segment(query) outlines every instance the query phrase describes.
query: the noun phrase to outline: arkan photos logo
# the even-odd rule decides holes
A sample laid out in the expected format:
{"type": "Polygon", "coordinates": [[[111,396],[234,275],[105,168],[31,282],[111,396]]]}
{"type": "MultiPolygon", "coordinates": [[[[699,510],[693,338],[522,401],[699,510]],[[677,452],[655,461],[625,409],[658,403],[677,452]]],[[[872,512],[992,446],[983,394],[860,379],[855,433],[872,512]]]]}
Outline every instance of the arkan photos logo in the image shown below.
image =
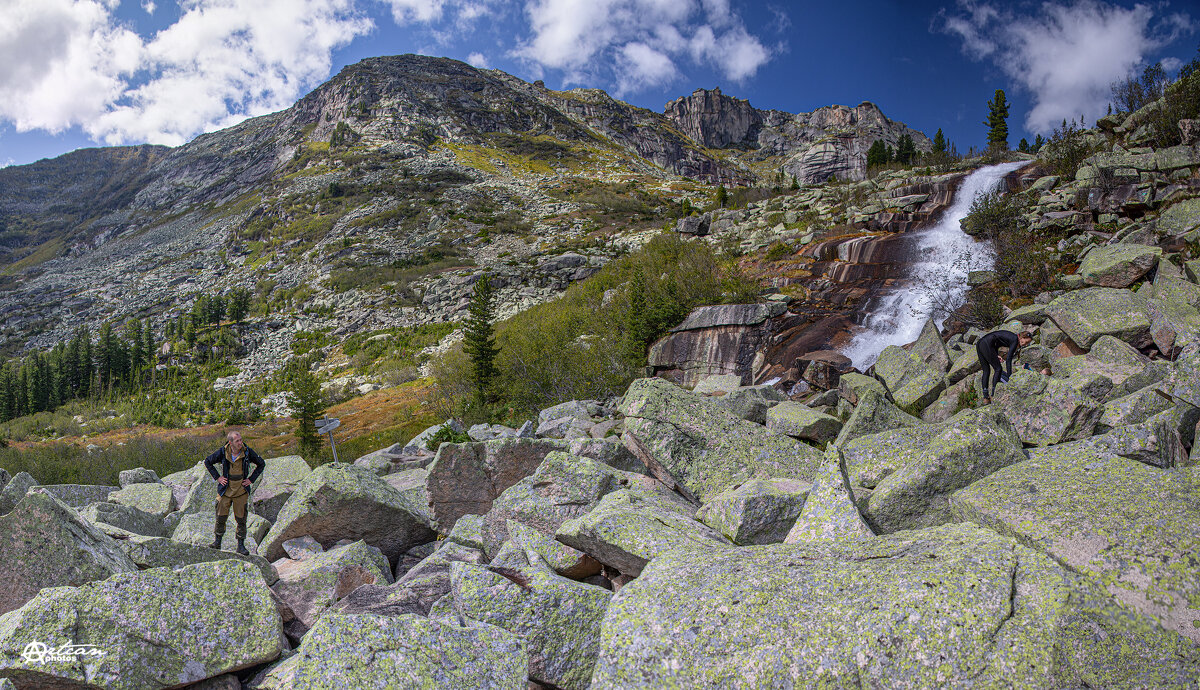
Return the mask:
{"type": "Polygon", "coordinates": [[[106,656],[108,652],[94,645],[86,644],[82,645],[70,644],[64,644],[57,648],[51,647],[39,641],[34,641],[27,644],[23,650],[22,657],[25,662],[32,663],[39,663],[70,662],[80,658],[98,658],[106,656]]]}

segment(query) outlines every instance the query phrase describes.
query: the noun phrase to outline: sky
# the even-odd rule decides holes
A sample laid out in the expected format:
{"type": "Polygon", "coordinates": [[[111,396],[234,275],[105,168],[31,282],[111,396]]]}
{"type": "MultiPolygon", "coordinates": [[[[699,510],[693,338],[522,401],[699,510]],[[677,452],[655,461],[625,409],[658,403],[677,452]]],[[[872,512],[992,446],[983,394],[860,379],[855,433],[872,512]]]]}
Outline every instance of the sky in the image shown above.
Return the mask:
{"type": "Polygon", "coordinates": [[[1200,0],[1162,0],[1147,2],[979,0],[844,0],[840,2],[701,0],[0,0],[0,166],[27,163],[83,147],[151,143],[178,146],[202,133],[285,108],[348,65],[372,56],[417,53],[454,58],[556,88],[598,87],[630,103],[661,112],[666,101],[714,86],[759,108],[801,113],[832,104],[876,103],[887,116],[932,135],[939,127],[961,152],[985,145],[987,102],[1002,88],[1011,103],[1009,145],[1050,133],[1062,120],[1083,117],[1089,125],[1108,110],[1111,83],[1160,61],[1172,77],[1180,65],[1196,57],[1200,39],[1200,0]]]}

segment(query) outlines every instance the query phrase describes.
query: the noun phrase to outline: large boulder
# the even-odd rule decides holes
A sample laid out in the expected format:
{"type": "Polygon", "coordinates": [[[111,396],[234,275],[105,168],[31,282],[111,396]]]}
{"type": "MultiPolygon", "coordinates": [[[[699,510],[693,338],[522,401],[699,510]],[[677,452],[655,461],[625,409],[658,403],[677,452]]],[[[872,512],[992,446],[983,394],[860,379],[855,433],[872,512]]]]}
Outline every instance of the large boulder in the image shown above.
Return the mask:
{"type": "Polygon", "coordinates": [[[1010,535],[1049,554],[1073,570],[1093,576],[1117,599],[1196,642],[1200,642],[1200,557],[1200,497],[1181,473],[1160,471],[1133,460],[1073,446],[1035,451],[1030,459],[1000,471],[954,494],[951,500],[955,515],[1010,535]]]}
{"type": "Polygon", "coordinates": [[[838,389],[839,396],[853,405],[857,405],[862,394],[867,390],[871,390],[886,398],[887,394],[887,389],[879,380],[859,373],[850,372],[844,374],[840,377],[838,389]]]}
{"type": "Polygon", "coordinates": [[[71,508],[44,489],[35,488],[28,493],[10,513],[0,517],[0,580],[5,584],[0,589],[0,613],[11,611],[22,606],[44,588],[83,584],[90,581],[104,579],[118,573],[133,572],[138,568],[110,537],[82,518],[71,508]]]}
{"type": "Polygon", "coordinates": [[[342,539],[363,540],[380,549],[392,564],[410,547],[433,540],[435,535],[422,518],[423,506],[415,505],[403,494],[368,470],[343,463],[330,463],[319,467],[306,476],[281,510],[277,520],[262,541],[258,552],[271,561],[284,556],[283,542],[301,536],[311,536],[327,549],[342,539]]]}
{"type": "Polygon", "coordinates": [[[1126,288],[1138,281],[1156,266],[1162,254],[1162,248],[1136,244],[1115,244],[1093,247],[1087,254],[1081,263],[1077,272],[1082,276],[1086,284],[1111,288],[1126,288]]]}
{"type": "Polygon", "coordinates": [[[123,531],[146,536],[161,537],[166,536],[161,516],[152,515],[136,508],[113,503],[95,502],[78,511],[81,517],[95,525],[101,526],[102,531],[104,525],[116,527],[123,531]]]}
{"type": "Polygon", "coordinates": [[[847,540],[874,536],[873,531],[867,526],[855,504],[854,497],[845,474],[844,463],[841,452],[835,447],[830,447],[826,454],[827,462],[815,479],[801,513],[790,531],[786,535],[785,542],[789,544],[825,540],[847,540]]]}
{"type": "Polygon", "coordinates": [[[22,499],[30,489],[37,485],[36,481],[29,473],[22,471],[11,478],[0,492],[0,515],[11,511],[22,499]]]}
{"type": "Polygon", "coordinates": [[[715,399],[718,405],[725,408],[741,419],[761,424],[765,422],[768,411],[774,406],[788,400],[785,394],[770,385],[738,387],[724,395],[715,399]]]}
{"type": "Polygon", "coordinates": [[[278,576],[273,566],[260,556],[239,554],[234,551],[209,549],[205,546],[191,545],[168,538],[138,535],[134,534],[115,541],[119,548],[141,569],[164,567],[178,568],[193,564],[222,560],[240,560],[250,563],[259,569],[268,585],[277,582],[278,576]]]}
{"type": "MultiPolygon", "coordinates": [[[[1200,343],[1195,343],[1184,349],[1175,361],[1172,366],[1166,391],[1175,401],[1189,404],[1195,407],[1200,407],[1200,343]]],[[[18,480],[14,476],[13,483],[18,480]]]]}
{"type": "Polygon", "coordinates": [[[1171,399],[1165,394],[1161,383],[1156,383],[1124,396],[1105,402],[1099,421],[1100,428],[1110,428],[1133,424],[1138,424],[1157,414],[1173,407],[1171,399]]]}
{"type": "Polygon", "coordinates": [[[1026,370],[1016,370],[1010,380],[999,388],[994,399],[994,409],[1002,413],[1011,423],[1021,440],[1032,445],[1046,446],[1084,438],[1094,433],[1104,410],[1101,401],[1087,392],[1095,387],[1094,380],[1077,377],[1061,379],[1026,370]]]}
{"type": "Polygon", "coordinates": [[[114,503],[130,507],[155,516],[160,519],[176,509],[175,499],[171,488],[159,482],[147,483],[132,483],[119,490],[108,494],[107,500],[114,503]]]}
{"type": "Polygon", "coordinates": [[[897,346],[892,345],[885,348],[880,354],[874,365],[874,374],[885,383],[895,404],[903,409],[918,410],[930,405],[946,387],[945,370],[936,368],[924,362],[917,353],[905,350],[897,346]]]}
{"type": "Polygon", "coordinates": [[[392,572],[388,561],[378,549],[360,540],[299,560],[283,559],[274,563],[279,580],[271,588],[291,608],[297,619],[305,626],[310,628],[323,613],[339,600],[362,585],[392,584],[392,572]]]}
{"type": "Polygon", "coordinates": [[[662,379],[649,378],[633,381],[623,400],[619,411],[625,415],[627,431],[643,441],[656,466],[650,469],[670,476],[660,478],[670,485],[677,485],[702,501],[726,489],[740,484],[756,475],[811,480],[821,455],[810,446],[737,417],[708,399],[688,392],[662,379]]]}
{"type": "Polygon", "coordinates": [[[1069,448],[1121,456],[1160,468],[1168,468],[1187,463],[1189,442],[1184,442],[1183,433],[1192,433],[1200,411],[1188,405],[1179,405],[1158,413],[1139,423],[1115,427],[1105,433],[1067,444],[1052,446],[1051,450],[1065,452],[1069,448]]]}
{"type": "Polygon", "coordinates": [[[732,542],[739,545],[769,544],[782,542],[800,515],[812,485],[801,480],[785,479],[754,479],[736,488],[728,490],[712,498],[697,511],[695,518],[719,532],[732,542]]]}
{"type": "Polygon", "coordinates": [[[547,454],[557,450],[566,450],[566,444],[560,440],[509,438],[490,441],[453,444],[442,444],[434,461],[430,466],[427,485],[430,514],[440,532],[449,533],[458,517],[468,514],[483,515],[490,510],[492,503],[504,490],[535,471],[547,454]]]}
{"type": "Polygon", "coordinates": [[[260,571],[252,565],[235,559],[190,565],[179,569],[163,568],[115,574],[105,580],[76,586],[47,588],[18,610],[0,616],[0,674],[14,679],[19,687],[98,687],[135,690],[177,687],[277,659],[283,648],[282,620],[260,571]],[[61,660],[26,658],[24,652],[33,640],[54,647],[62,644],[91,645],[97,654],[61,660]]]}
{"type": "Polygon", "coordinates": [[[702,548],[731,544],[729,540],[712,528],[694,519],[688,507],[665,498],[623,489],[605,495],[598,505],[583,516],[565,522],[556,533],[557,539],[625,575],[637,576],[649,560],[672,548],[702,548]]]}
{"type": "Polygon", "coordinates": [[[938,329],[933,319],[927,319],[918,338],[913,344],[909,352],[915,354],[926,364],[935,370],[944,373],[950,369],[951,358],[938,329]]]}
{"type": "Polygon", "coordinates": [[[835,417],[816,411],[800,402],[780,402],[766,412],[765,424],[767,429],[798,439],[807,440],[822,444],[833,440],[841,430],[842,421],[835,417]]]}
{"type": "Polygon", "coordinates": [[[873,390],[863,390],[859,396],[858,403],[850,417],[842,427],[834,442],[835,446],[842,447],[851,441],[860,437],[895,429],[922,425],[921,420],[903,411],[887,400],[885,396],[873,390]]]}
{"type": "Polygon", "coordinates": [[[190,468],[164,476],[160,481],[171,488],[177,506],[182,507],[195,482],[202,477],[210,477],[201,459],[190,468]]]}
{"type": "Polygon", "coordinates": [[[484,554],[479,550],[456,544],[444,544],[419,563],[408,570],[391,585],[369,584],[359,587],[340,600],[331,609],[337,613],[348,614],[368,613],[395,616],[412,613],[423,616],[428,616],[434,603],[449,593],[451,584],[450,573],[453,563],[460,562],[475,564],[486,562],[484,554]]]}
{"type": "Polygon", "coordinates": [[[454,564],[451,571],[453,608],[462,619],[490,624],[508,631],[524,641],[529,654],[529,679],[564,690],[585,690],[589,687],[600,643],[601,623],[612,594],[609,590],[575,581],[557,575],[537,556],[518,552],[515,558],[507,559],[503,566],[488,567],[459,563],[454,564]]]}
{"type": "Polygon", "coordinates": [[[280,510],[303,480],[312,471],[307,461],[296,455],[265,459],[264,469],[254,488],[254,512],[272,522],[276,521],[280,510]]]}
{"type": "Polygon", "coordinates": [[[1138,345],[1149,338],[1150,322],[1147,312],[1147,299],[1124,289],[1097,287],[1071,291],[1053,300],[1046,308],[1046,313],[1070,338],[1073,342],[1084,348],[1091,348],[1098,338],[1104,335],[1111,335],[1129,344],[1138,345]]]}
{"type": "Polygon", "coordinates": [[[878,531],[889,532],[937,524],[951,518],[947,501],[949,494],[1001,468],[1026,459],[1021,441],[1006,418],[988,411],[967,409],[942,423],[898,429],[856,439],[842,448],[847,474],[852,485],[873,490],[868,503],[868,523],[878,531]]]}
{"type": "Polygon", "coordinates": [[[99,485],[61,484],[54,485],[39,485],[40,488],[53,495],[67,505],[73,508],[81,508],[93,502],[109,500],[111,494],[118,491],[120,487],[99,485]]]}
{"type": "Polygon", "coordinates": [[[486,688],[498,690],[526,690],[530,656],[518,638],[503,630],[486,624],[463,626],[413,615],[385,616],[368,614],[332,615],[321,618],[305,636],[296,653],[271,668],[255,687],[259,690],[286,690],[335,687],[375,690],[395,688],[486,688]]]}
{"type": "Polygon", "coordinates": [[[134,484],[145,483],[162,483],[154,470],[141,467],[128,470],[123,470],[119,472],[119,484],[122,489],[134,484]]]}
{"type": "Polygon", "coordinates": [[[676,550],[656,558],[635,582],[621,589],[609,606],[603,625],[601,649],[592,684],[594,690],[678,687],[744,688],[789,687],[1008,687],[1187,687],[1200,671],[1200,653],[1184,639],[1112,601],[1088,579],[1072,573],[1045,555],[993,532],[965,523],[871,539],[702,551],[676,550]]]}
{"type": "MultiPolygon", "coordinates": [[[[215,509],[207,511],[183,515],[171,534],[172,539],[181,543],[199,546],[206,546],[213,542],[216,518],[215,509]]],[[[247,519],[247,536],[245,544],[249,552],[262,554],[259,545],[272,526],[261,516],[248,512],[247,519]]],[[[222,550],[235,550],[237,545],[236,532],[236,520],[231,513],[227,519],[226,528],[221,544],[222,550]]]]}
{"type": "Polygon", "coordinates": [[[1167,357],[1177,356],[1181,350],[1189,344],[1200,341],[1200,311],[1186,304],[1158,299],[1149,299],[1147,303],[1147,311],[1150,321],[1150,336],[1155,346],[1167,357]]]}

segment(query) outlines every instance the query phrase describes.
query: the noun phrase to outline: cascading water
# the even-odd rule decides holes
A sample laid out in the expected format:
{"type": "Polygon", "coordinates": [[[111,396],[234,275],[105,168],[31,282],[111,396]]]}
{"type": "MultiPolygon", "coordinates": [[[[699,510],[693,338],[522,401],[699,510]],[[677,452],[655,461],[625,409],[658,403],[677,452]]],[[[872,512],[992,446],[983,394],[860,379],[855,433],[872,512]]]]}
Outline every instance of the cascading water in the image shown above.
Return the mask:
{"type": "MultiPolygon", "coordinates": [[[[937,224],[913,233],[906,253],[910,258],[904,285],[877,296],[866,306],[862,329],[842,351],[860,371],[874,363],[882,350],[889,345],[901,345],[915,340],[936,305],[957,307],[965,300],[968,271],[993,269],[995,257],[990,242],[975,240],[961,230],[960,222],[967,214],[975,197],[994,191],[1006,175],[1027,163],[1015,162],[979,168],[964,179],[951,206],[937,224]]],[[[937,314],[934,322],[940,328],[945,315],[937,314]]]]}

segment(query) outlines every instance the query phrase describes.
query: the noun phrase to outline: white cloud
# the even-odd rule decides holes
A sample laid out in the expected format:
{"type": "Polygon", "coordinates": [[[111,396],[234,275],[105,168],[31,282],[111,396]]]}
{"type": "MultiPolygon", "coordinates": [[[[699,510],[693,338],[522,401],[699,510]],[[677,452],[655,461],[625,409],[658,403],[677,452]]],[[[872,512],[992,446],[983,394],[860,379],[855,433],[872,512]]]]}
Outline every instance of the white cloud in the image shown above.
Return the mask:
{"type": "Polygon", "coordinates": [[[489,62],[484,54],[477,52],[473,52],[468,55],[467,60],[468,64],[481,69],[485,69],[489,68],[489,62]]]}
{"type": "Polygon", "coordinates": [[[145,12],[152,15],[157,7],[155,2],[152,0],[142,0],[141,6],[145,12]]]}
{"type": "Polygon", "coordinates": [[[372,22],[354,11],[353,0],[187,0],[181,4],[184,14],[173,24],[147,40],[120,26],[112,15],[117,0],[41,0],[17,3],[0,0],[0,63],[12,66],[0,73],[0,118],[12,121],[18,132],[39,129],[55,132],[77,125],[94,138],[110,144],[145,142],[178,145],[201,131],[209,131],[292,105],[302,92],[330,74],[331,50],[372,29],[372,22]]]}
{"type": "Polygon", "coordinates": [[[562,70],[566,84],[607,79],[617,87],[618,93],[665,85],[680,75],[679,60],[689,58],[696,64],[707,63],[730,80],[740,82],[754,75],[771,57],[772,52],[746,30],[739,16],[733,11],[728,0],[527,0],[525,9],[532,33],[511,54],[539,67],[562,70]]]}
{"type": "Polygon", "coordinates": [[[444,0],[383,0],[390,7],[394,20],[399,24],[404,24],[412,22],[432,22],[441,19],[443,12],[444,0]]]}
{"type": "Polygon", "coordinates": [[[1159,48],[1192,29],[1189,17],[1176,13],[1156,20],[1153,7],[1139,4],[1124,8],[1090,0],[1080,0],[1070,5],[1045,3],[1037,16],[1019,16],[985,3],[960,0],[957,14],[942,13],[942,29],[961,38],[964,54],[976,60],[991,59],[1009,78],[1032,95],[1033,106],[1026,116],[1024,125],[1032,132],[1047,134],[1063,120],[1084,116],[1091,122],[1104,113],[1111,97],[1110,84],[1135,72],[1159,48]]]}

